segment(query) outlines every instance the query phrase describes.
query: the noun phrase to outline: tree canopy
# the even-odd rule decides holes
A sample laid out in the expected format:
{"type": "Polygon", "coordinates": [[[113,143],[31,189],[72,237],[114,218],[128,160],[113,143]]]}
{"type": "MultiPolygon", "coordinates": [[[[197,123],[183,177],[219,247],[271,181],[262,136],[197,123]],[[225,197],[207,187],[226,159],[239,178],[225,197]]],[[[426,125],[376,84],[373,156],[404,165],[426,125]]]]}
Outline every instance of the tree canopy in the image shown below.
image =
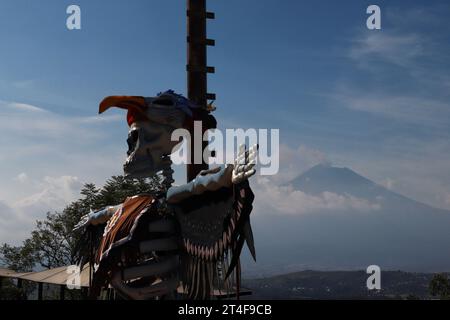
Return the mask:
{"type": "Polygon", "coordinates": [[[107,206],[120,204],[129,196],[144,193],[153,193],[160,189],[161,179],[157,176],[153,178],[144,180],[132,180],[126,179],[122,176],[114,176],[107,180],[103,188],[98,188],[92,183],[86,183],[80,191],[81,198],[67,205],[62,211],[52,213],[48,212],[44,220],[38,220],[29,238],[24,240],[21,246],[12,246],[5,243],[0,248],[0,263],[7,268],[20,272],[26,272],[44,268],[49,269],[76,263],[76,244],[80,237],[80,233],[73,232],[73,228],[77,224],[81,217],[91,210],[99,210],[107,206]]]}
{"type": "Polygon", "coordinates": [[[450,299],[450,283],[448,278],[446,274],[440,273],[439,274],[435,274],[430,283],[429,289],[432,296],[434,296],[438,297],[442,300],[446,300],[450,299]]]}

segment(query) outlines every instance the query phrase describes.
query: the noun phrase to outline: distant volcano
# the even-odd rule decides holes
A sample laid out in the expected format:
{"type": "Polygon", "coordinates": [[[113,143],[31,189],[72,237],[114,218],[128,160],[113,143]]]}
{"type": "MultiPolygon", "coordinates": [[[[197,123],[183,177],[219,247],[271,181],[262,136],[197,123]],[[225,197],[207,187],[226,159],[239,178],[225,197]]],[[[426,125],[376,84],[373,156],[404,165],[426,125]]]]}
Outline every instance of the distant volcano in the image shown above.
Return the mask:
{"type": "MultiPolygon", "coordinates": [[[[390,270],[400,269],[408,271],[450,271],[450,211],[434,208],[389,190],[347,168],[340,168],[321,164],[310,169],[288,183],[293,189],[308,195],[319,197],[325,193],[364,200],[376,205],[378,209],[374,212],[361,212],[356,208],[341,210],[322,210],[311,214],[285,215],[275,212],[255,213],[253,220],[258,262],[257,264],[248,263],[249,275],[267,275],[307,269],[334,270],[360,269],[376,263],[383,269],[390,270]]],[[[302,206],[301,201],[297,204],[300,210],[302,206]]]]}
{"type": "Polygon", "coordinates": [[[310,169],[293,180],[289,183],[297,190],[301,190],[309,194],[318,194],[326,191],[338,194],[351,194],[362,198],[373,199],[379,194],[386,194],[388,191],[362,176],[347,168],[342,168],[319,164],[310,169]]]}
{"type": "Polygon", "coordinates": [[[381,204],[384,208],[393,207],[397,210],[410,210],[414,211],[433,210],[439,210],[389,190],[384,187],[379,185],[347,168],[342,168],[319,164],[310,169],[293,180],[288,184],[293,186],[295,190],[299,190],[312,195],[318,195],[324,192],[329,192],[341,195],[347,195],[381,204]]]}

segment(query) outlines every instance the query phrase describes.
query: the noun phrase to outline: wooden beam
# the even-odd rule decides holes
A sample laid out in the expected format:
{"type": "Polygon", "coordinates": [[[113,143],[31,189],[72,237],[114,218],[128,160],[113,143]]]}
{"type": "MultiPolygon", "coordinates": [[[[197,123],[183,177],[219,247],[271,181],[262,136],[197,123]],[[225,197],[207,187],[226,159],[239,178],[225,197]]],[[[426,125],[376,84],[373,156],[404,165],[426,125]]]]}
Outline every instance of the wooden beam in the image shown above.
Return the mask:
{"type": "Polygon", "coordinates": [[[187,65],[186,68],[188,72],[196,72],[211,73],[215,73],[215,67],[211,67],[207,66],[208,67],[195,66],[187,65]]]}
{"type": "Polygon", "coordinates": [[[215,46],[215,41],[214,39],[202,38],[192,38],[188,36],[187,38],[187,42],[190,43],[198,45],[209,46],[215,46]]]}
{"type": "Polygon", "coordinates": [[[65,287],[67,286],[63,285],[60,285],[60,300],[63,300],[61,301],[65,300],[65,287]]]}
{"type": "Polygon", "coordinates": [[[19,289],[18,295],[17,299],[20,300],[26,300],[26,297],[22,289],[23,289],[23,280],[19,278],[17,280],[17,289],[19,289]]]}
{"type": "Polygon", "coordinates": [[[89,289],[85,287],[81,288],[81,291],[83,300],[87,300],[89,297],[89,289]]]}
{"type": "MultiPolygon", "coordinates": [[[[215,18],[214,14],[206,12],[206,0],[187,0],[187,70],[187,86],[188,98],[199,106],[203,108],[202,112],[198,115],[201,119],[194,119],[202,122],[203,133],[209,129],[214,128],[212,125],[216,126],[216,121],[210,116],[207,107],[208,102],[207,89],[207,72],[216,70],[207,66],[207,46],[215,45],[215,41],[207,38],[207,30],[206,23],[208,18],[215,18]]],[[[194,163],[194,144],[191,143],[191,149],[189,153],[190,164],[187,165],[187,181],[193,180],[198,174],[202,170],[208,169],[208,165],[204,162],[197,164],[194,163]]],[[[196,141],[193,128],[191,128],[191,142],[196,141]]],[[[208,142],[202,142],[202,153],[208,146],[208,142]]]]}
{"type": "Polygon", "coordinates": [[[38,300],[41,301],[43,300],[43,283],[39,282],[38,285],[38,300]]]}
{"type": "Polygon", "coordinates": [[[215,19],[215,13],[211,12],[207,12],[203,13],[204,12],[197,13],[199,12],[193,12],[189,10],[187,10],[187,16],[190,17],[197,17],[205,19],[215,19]]]}

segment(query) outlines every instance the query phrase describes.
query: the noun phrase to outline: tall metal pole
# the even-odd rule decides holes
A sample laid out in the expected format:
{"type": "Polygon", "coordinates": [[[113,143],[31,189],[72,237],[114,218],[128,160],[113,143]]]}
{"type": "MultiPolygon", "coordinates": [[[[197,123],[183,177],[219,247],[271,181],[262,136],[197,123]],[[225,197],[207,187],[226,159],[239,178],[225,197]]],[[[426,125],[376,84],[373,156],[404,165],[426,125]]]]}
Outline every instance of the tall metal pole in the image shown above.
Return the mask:
{"type": "MultiPolygon", "coordinates": [[[[206,12],[206,0],[187,0],[187,41],[188,45],[187,52],[187,84],[188,98],[203,108],[200,118],[204,120],[208,118],[209,111],[207,110],[208,100],[215,100],[215,94],[211,94],[207,92],[207,73],[215,73],[215,68],[207,66],[207,46],[215,46],[215,40],[207,39],[206,24],[207,19],[215,19],[214,13],[206,12]]],[[[200,137],[194,137],[194,132],[192,128],[191,133],[191,148],[189,158],[191,164],[187,164],[187,180],[189,181],[195,178],[200,171],[208,168],[207,164],[203,162],[198,164],[194,164],[194,141],[200,137]]],[[[216,126],[214,121],[202,121],[203,132],[216,126]]],[[[202,152],[207,147],[207,143],[203,141],[202,152]]],[[[211,117],[208,119],[215,119],[211,117]]]]}

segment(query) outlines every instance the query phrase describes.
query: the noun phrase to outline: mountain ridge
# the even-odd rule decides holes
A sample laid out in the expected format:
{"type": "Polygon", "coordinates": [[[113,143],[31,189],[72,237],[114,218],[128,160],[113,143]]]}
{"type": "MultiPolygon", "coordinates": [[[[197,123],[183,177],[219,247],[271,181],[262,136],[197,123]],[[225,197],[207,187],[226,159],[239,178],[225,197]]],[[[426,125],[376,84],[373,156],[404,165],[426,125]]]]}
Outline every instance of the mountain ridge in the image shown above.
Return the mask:
{"type": "Polygon", "coordinates": [[[400,193],[389,189],[381,185],[376,183],[360,174],[347,167],[338,167],[327,164],[317,164],[290,181],[286,185],[292,185],[295,190],[299,190],[310,195],[317,195],[324,192],[330,192],[342,195],[351,195],[360,198],[372,201],[378,201],[384,199],[388,199],[397,203],[402,202],[407,202],[409,206],[418,207],[429,210],[438,210],[450,214],[450,210],[435,207],[411,198],[400,193]],[[321,185],[314,184],[315,180],[320,180],[321,185]],[[333,179],[338,180],[337,185],[333,179]],[[353,185],[349,189],[348,185],[353,185]]]}
{"type": "MultiPolygon", "coordinates": [[[[252,219],[256,245],[258,263],[254,264],[244,258],[247,276],[263,276],[311,269],[328,270],[332,269],[353,270],[374,264],[378,265],[384,270],[402,270],[416,272],[436,272],[450,270],[450,255],[446,254],[450,240],[450,211],[432,207],[389,190],[347,168],[339,168],[331,166],[317,165],[291,180],[289,190],[298,191],[314,196],[313,201],[320,201],[325,191],[348,197],[361,198],[380,205],[378,209],[371,212],[364,212],[356,207],[341,207],[338,211],[328,207],[309,213],[287,214],[263,208],[251,215],[252,219]]],[[[301,196],[296,204],[300,208],[305,198],[301,196]]]]}

